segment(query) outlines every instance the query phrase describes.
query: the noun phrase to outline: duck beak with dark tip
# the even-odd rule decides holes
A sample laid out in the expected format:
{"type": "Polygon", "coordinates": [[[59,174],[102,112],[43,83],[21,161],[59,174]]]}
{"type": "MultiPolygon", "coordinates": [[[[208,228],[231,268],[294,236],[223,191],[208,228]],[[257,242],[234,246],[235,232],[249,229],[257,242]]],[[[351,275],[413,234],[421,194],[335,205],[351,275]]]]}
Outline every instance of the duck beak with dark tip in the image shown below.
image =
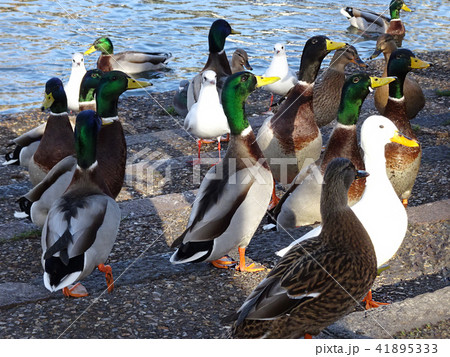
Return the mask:
{"type": "Polygon", "coordinates": [[[145,87],[152,86],[153,84],[149,82],[139,81],[136,80],[130,77],[128,77],[128,79],[127,90],[132,89],[144,88],[145,87]]]}
{"type": "Polygon", "coordinates": [[[368,58],[372,60],[373,59],[374,59],[379,56],[382,52],[382,50],[380,49],[375,49],[371,56],[368,58]]]}
{"type": "Polygon", "coordinates": [[[389,140],[392,142],[397,143],[404,146],[409,147],[417,147],[419,146],[418,142],[405,136],[398,131],[396,131],[395,135],[389,140]]]}
{"type": "Polygon", "coordinates": [[[360,60],[362,59],[358,56],[350,61],[355,64],[356,64],[361,67],[368,67],[368,66],[364,61],[360,60]]]}
{"type": "Polygon", "coordinates": [[[369,176],[370,175],[367,171],[363,170],[357,170],[356,174],[355,175],[355,179],[361,179],[369,176]]]}
{"type": "Polygon", "coordinates": [[[396,80],[398,78],[394,76],[390,76],[392,77],[383,77],[385,78],[377,77],[370,77],[371,83],[371,88],[375,88],[383,86],[388,84],[396,80]]]}
{"type": "Polygon", "coordinates": [[[336,42],[326,39],[326,47],[327,51],[331,51],[336,50],[342,48],[346,46],[346,43],[340,42],[336,42]]]}
{"type": "Polygon", "coordinates": [[[41,111],[45,111],[43,110],[50,108],[54,101],[54,99],[52,93],[48,93],[50,94],[46,94],[43,102],[41,107],[41,111]]]}
{"type": "Polygon", "coordinates": [[[269,77],[255,76],[257,80],[257,83],[256,87],[258,88],[266,85],[271,84],[281,79],[279,78],[281,77],[269,77]]]}

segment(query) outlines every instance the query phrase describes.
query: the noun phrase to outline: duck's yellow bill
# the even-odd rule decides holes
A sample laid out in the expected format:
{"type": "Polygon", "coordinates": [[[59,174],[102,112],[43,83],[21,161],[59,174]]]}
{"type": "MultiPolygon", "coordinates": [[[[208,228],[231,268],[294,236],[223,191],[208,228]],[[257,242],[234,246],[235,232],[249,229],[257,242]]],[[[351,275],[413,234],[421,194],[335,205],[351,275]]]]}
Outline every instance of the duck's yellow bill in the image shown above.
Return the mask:
{"type": "Polygon", "coordinates": [[[326,40],[326,47],[327,51],[337,50],[338,49],[342,48],[346,46],[346,43],[340,42],[334,42],[327,39],[326,40]]]}
{"type": "Polygon", "coordinates": [[[138,81],[130,77],[128,79],[127,90],[130,89],[135,89],[142,88],[150,86],[152,86],[152,83],[150,82],[138,81]]]}
{"type": "Polygon", "coordinates": [[[403,10],[408,12],[412,12],[411,9],[408,8],[406,4],[403,4],[401,8],[403,10]]]}
{"type": "Polygon", "coordinates": [[[54,102],[54,98],[52,94],[53,93],[48,93],[50,94],[46,94],[43,102],[42,105],[41,109],[44,110],[49,108],[54,102]]]}
{"type": "Polygon", "coordinates": [[[266,85],[271,84],[281,79],[280,77],[269,77],[255,76],[257,80],[257,83],[256,88],[261,87],[266,85]]]}
{"type": "Polygon", "coordinates": [[[389,140],[392,142],[397,143],[404,146],[411,147],[417,147],[419,146],[418,142],[403,135],[397,131],[396,131],[395,135],[389,140]]]}
{"type": "Polygon", "coordinates": [[[240,34],[242,33],[233,29],[231,29],[231,34],[240,34]]]}
{"type": "Polygon", "coordinates": [[[411,57],[411,68],[416,69],[423,69],[428,67],[431,65],[430,63],[419,59],[420,58],[415,57],[411,57]]]}
{"type": "Polygon", "coordinates": [[[96,51],[96,49],[94,45],[92,45],[89,49],[84,52],[84,55],[88,55],[96,51]]]}
{"type": "Polygon", "coordinates": [[[371,87],[374,88],[380,87],[388,84],[396,80],[398,78],[394,77],[383,77],[385,78],[377,77],[370,77],[371,83],[371,87]]]}

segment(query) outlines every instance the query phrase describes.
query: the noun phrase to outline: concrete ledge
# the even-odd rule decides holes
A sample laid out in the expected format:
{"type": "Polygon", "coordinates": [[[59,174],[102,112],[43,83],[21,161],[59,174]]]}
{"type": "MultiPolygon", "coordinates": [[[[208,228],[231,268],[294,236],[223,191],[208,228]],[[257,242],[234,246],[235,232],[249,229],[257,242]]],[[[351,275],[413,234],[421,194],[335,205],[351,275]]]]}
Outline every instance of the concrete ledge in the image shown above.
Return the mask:
{"type": "Polygon", "coordinates": [[[419,206],[407,208],[408,220],[410,224],[416,224],[433,223],[448,220],[450,220],[450,199],[446,199],[448,200],[443,200],[425,204],[419,206]]]}
{"type": "Polygon", "coordinates": [[[317,336],[319,338],[391,338],[395,334],[402,331],[409,331],[429,323],[433,324],[450,318],[450,301],[448,297],[450,293],[450,286],[431,293],[427,293],[389,305],[367,311],[356,312],[349,315],[332,325],[328,327],[326,331],[317,336]]]}

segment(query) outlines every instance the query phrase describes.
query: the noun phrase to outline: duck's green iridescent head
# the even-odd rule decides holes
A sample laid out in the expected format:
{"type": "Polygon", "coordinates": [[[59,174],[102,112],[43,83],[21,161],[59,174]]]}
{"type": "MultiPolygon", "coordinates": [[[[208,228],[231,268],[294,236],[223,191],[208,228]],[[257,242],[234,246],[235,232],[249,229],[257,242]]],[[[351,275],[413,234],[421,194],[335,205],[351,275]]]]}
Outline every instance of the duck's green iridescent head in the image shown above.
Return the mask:
{"type": "Polygon", "coordinates": [[[125,90],[141,88],[153,85],[151,83],[135,80],[123,72],[119,71],[111,71],[109,72],[103,73],[102,77],[96,91],[96,106],[98,114],[103,118],[113,117],[117,116],[117,106],[119,97],[125,90]]]}
{"type": "Polygon", "coordinates": [[[84,52],[84,56],[92,53],[96,51],[100,51],[103,55],[112,55],[113,53],[113,45],[111,41],[108,37],[103,37],[96,39],[90,48],[84,52]]]}
{"type": "Polygon", "coordinates": [[[209,52],[216,53],[220,52],[224,49],[226,37],[227,37],[231,34],[240,34],[240,32],[233,30],[230,25],[226,20],[220,19],[213,22],[210,29],[208,37],[209,47],[209,52]]]}
{"type": "Polygon", "coordinates": [[[391,83],[389,87],[389,96],[396,98],[401,98],[403,95],[403,84],[407,73],[413,69],[423,69],[429,67],[431,64],[420,59],[415,56],[413,52],[407,49],[396,49],[391,55],[388,64],[387,72],[388,76],[394,76],[398,79],[391,83]]]}
{"type": "Polygon", "coordinates": [[[93,69],[86,72],[82,80],[80,85],[80,89],[79,102],[88,102],[94,100],[94,93],[98,86],[103,75],[103,71],[97,69],[93,69]]]}
{"type": "Polygon", "coordinates": [[[95,111],[91,110],[86,110],[79,113],[76,119],[75,129],[74,133],[75,137],[75,146],[78,166],[84,169],[90,168],[89,167],[96,162],[96,156],[97,136],[102,124],[101,119],[95,111]]]}
{"type": "Polygon", "coordinates": [[[383,78],[377,77],[372,77],[365,73],[356,73],[347,78],[343,86],[340,104],[338,112],[337,121],[344,125],[355,125],[359,117],[362,104],[372,88],[373,89],[387,84],[395,80],[395,77],[387,77],[383,78]]]}
{"type": "Polygon", "coordinates": [[[45,97],[41,109],[43,111],[49,108],[54,114],[67,112],[67,99],[63,84],[59,78],[54,77],[47,81],[45,87],[45,97]]]}
{"type": "Polygon", "coordinates": [[[280,79],[279,77],[263,77],[254,75],[250,72],[244,71],[233,74],[227,78],[222,90],[222,105],[230,127],[231,134],[238,135],[249,126],[248,121],[245,116],[245,101],[251,92],[253,92],[256,88],[273,83],[280,79]]]}
{"type": "Polygon", "coordinates": [[[405,10],[403,11],[411,12],[411,11],[404,2],[403,0],[392,0],[389,7],[391,19],[399,19],[400,17],[400,10],[405,10]]]}

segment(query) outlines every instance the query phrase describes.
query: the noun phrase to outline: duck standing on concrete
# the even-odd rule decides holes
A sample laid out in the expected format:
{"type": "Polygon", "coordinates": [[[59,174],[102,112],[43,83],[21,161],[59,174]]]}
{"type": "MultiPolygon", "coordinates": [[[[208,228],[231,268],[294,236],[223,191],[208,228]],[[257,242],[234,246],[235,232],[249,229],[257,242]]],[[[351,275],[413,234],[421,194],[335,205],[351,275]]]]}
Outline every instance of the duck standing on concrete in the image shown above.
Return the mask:
{"type": "Polygon", "coordinates": [[[228,77],[224,85],[222,93],[222,104],[229,123],[231,139],[224,159],[210,169],[203,180],[198,191],[185,232],[173,242],[172,247],[179,247],[170,259],[171,263],[176,264],[192,262],[210,261],[215,267],[226,268],[230,266],[230,262],[222,257],[231,250],[238,247],[240,259],[237,269],[241,271],[259,271],[263,268],[255,268],[253,264],[248,267],[245,263],[245,250],[265,213],[273,187],[273,179],[269,167],[265,161],[263,155],[256,142],[254,133],[245,115],[244,104],[249,94],[259,87],[273,82],[279,78],[265,78],[256,76],[249,72],[239,72],[228,77]]]}
{"type": "Polygon", "coordinates": [[[375,251],[369,236],[361,223],[347,204],[348,190],[354,179],[369,175],[364,171],[357,171],[349,159],[337,158],[330,162],[324,176],[324,185],[321,198],[321,209],[323,228],[320,235],[294,247],[283,257],[267,276],[254,290],[236,313],[226,318],[226,322],[234,321],[232,335],[236,338],[309,338],[352,311],[359,300],[368,292],[376,277],[377,272],[375,251]]]}

